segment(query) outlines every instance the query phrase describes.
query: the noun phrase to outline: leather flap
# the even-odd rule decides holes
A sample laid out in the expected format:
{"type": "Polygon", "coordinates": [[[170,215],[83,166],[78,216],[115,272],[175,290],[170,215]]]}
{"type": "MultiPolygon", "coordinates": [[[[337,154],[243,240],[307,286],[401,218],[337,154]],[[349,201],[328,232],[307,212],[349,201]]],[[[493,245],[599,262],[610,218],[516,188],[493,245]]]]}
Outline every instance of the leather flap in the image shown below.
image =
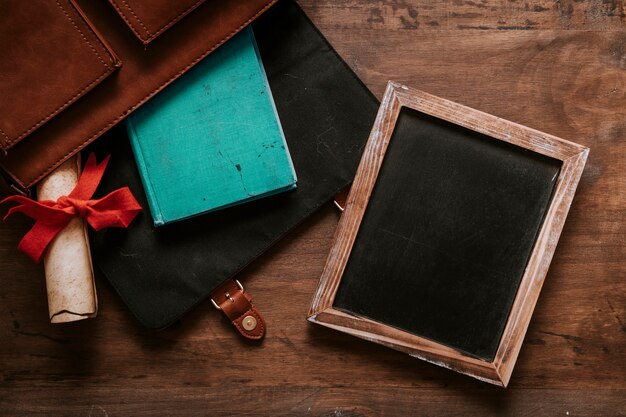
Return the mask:
{"type": "Polygon", "coordinates": [[[71,0],[55,0],[40,2],[9,0],[2,3],[0,15],[0,118],[0,148],[7,150],[91,90],[115,70],[120,63],[111,50],[100,37],[71,0]]]}
{"type": "Polygon", "coordinates": [[[142,43],[148,44],[158,36],[185,16],[207,0],[109,0],[132,31],[142,43]]]}

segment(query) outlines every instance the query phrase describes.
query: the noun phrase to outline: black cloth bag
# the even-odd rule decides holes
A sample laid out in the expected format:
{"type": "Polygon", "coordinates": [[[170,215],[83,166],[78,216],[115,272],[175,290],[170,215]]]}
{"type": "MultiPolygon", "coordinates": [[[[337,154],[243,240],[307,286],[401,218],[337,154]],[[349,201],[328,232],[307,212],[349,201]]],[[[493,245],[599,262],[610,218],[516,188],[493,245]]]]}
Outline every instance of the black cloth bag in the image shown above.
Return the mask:
{"type": "Polygon", "coordinates": [[[378,109],[378,101],[339,56],[297,5],[289,0],[278,3],[254,24],[254,31],[298,178],[298,186],[295,190],[154,229],[132,152],[123,126],[118,126],[91,146],[99,155],[112,154],[108,169],[95,197],[102,196],[115,189],[128,185],[144,209],[128,229],[109,229],[90,233],[94,263],[112,284],[124,302],[144,327],[155,329],[166,327],[209,296],[210,292],[226,279],[232,277],[351,182],[378,109]]]}

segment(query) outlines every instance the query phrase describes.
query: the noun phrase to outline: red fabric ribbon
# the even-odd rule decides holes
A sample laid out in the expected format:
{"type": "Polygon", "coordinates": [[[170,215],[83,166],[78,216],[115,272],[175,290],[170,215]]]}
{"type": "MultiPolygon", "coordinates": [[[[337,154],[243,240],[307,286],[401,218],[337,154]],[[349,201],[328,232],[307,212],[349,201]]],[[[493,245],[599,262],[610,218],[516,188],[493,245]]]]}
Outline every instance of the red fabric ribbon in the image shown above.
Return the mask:
{"type": "Polygon", "coordinates": [[[21,204],[10,209],[4,219],[17,212],[22,213],[36,220],[35,224],[19,243],[18,248],[35,261],[39,262],[45,250],[54,237],[75,217],[83,217],[96,231],[109,227],[127,227],[141,210],[141,207],[128,187],[120,188],[97,200],[91,200],[106,168],[110,155],[105,158],[100,164],[96,163],[95,155],[91,153],[81,175],[73,191],[67,196],[63,196],[54,201],[50,200],[36,201],[23,196],[11,196],[3,199],[0,203],[9,202],[16,202],[21,204]]]}

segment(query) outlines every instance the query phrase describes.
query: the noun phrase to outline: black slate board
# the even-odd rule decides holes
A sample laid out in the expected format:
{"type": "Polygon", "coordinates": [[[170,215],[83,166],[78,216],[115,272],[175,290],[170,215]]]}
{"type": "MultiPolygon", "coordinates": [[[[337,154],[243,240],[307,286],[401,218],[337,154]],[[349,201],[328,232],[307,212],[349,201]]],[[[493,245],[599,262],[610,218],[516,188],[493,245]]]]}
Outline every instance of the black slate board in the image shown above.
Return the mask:
{"type": "Polygon", "coordinates": [[[550,200],[561,165],[559,161],[404,107],[399,117],[334,301],[334,307],[422,336],[485,360],[493,359],[524,271],[550,200]]]}
{"type": "Polygon", "coordinates": [[[128,184],[145,211],[126,230],[108,229],[91,234],[94,263],[101,270],[142,325],[152,329],[162,328],[172,323],[192,307],[206,298],[216,286],[242,269],[351,182],[378,108],[378,101],[342,60],[297,5],[289,0],[282,0],[252,25],[298,178],[298,189],[155,229],[150,218],[146,200],[125,131],[122,127],[114,129],[96,142],[92,148],[102,155],[112,153],[110,164],[96,196],[100,196],[128,184]]]}

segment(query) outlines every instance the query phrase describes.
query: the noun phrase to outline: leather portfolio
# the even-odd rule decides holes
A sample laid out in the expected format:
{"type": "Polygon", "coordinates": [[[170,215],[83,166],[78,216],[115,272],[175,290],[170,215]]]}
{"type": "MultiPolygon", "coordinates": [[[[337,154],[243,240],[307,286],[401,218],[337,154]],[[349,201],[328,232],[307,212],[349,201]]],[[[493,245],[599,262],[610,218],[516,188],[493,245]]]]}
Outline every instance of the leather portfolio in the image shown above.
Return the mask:
{"type": "Polygon", "coordinates": [[[204,299],[225,280],[235,275],[289,231],[351,182],[378,108],[378,101],[336,53],[295,2],[282,0],[252,25],[298,179],[297,189],[164,226],[155,228],[147,210],[148,205],[125,130],[118,126],[91,146],[98,153],[112,155],[97,195],[103,195],[118,187],[129,185],[144,210],[127,229],[110,229],[92,233],[92,252],[95,265],[107,278],[142,325],[154,329],[166,327],[204,299]]]}
{"type": "Polygon", "coordinates": [[[206,0],[202,1],[134,0],[70,0],[31,1],[6,0],[0,7],[0,148],[0,184],[14,192],[25,192],[64,161],[111,128],[251,22],[277,0],[206,0]]]}

